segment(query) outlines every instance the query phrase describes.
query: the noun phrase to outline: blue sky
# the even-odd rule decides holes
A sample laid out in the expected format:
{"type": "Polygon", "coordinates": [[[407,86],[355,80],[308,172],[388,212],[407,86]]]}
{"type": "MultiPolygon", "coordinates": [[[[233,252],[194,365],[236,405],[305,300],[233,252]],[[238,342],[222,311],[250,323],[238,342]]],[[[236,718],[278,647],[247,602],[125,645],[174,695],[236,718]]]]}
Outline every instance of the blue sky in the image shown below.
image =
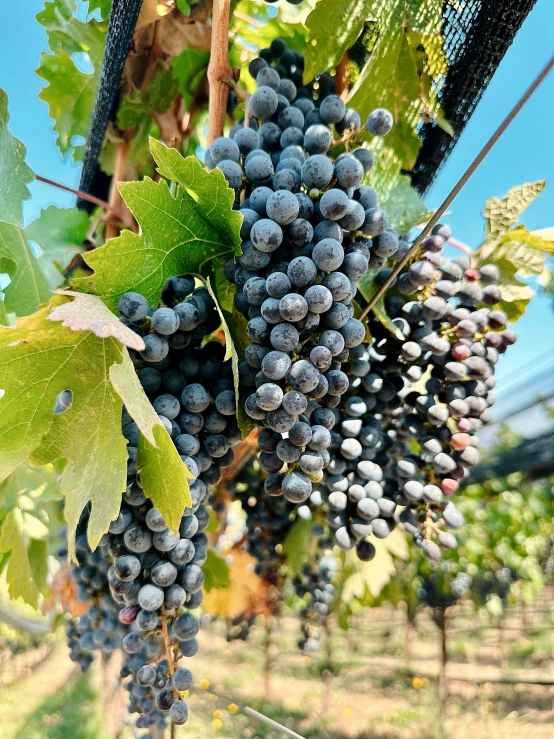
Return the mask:
{"type": "MultiPolygon", "coordinates": [[[[452,205],[446,221],[451,225],[455,237],[474,247],[480,243],[483,230],[482,208],[489,195],[503,196],[513,185],[545,178],[549,183],[539,198],[524,214],[523,222],[530,230],[554,226],[554,145],[552,141],[552,122],[554,118],[554,73],[552,73],[511,126],[452,205]]],[[[33,18],[42,8],[42,0],[25,0],[25,2],[0,4],[0,22],[7,31],[0,46],[1,84],[8,92],[12,132],[28,146],[27,162],[36,173],[75,187],[79,180],[79,167],[62,158],[54,143],[55,137],[45,104],[37,98],[42,82],[34,73],[42,50],[46,48],[46,34],[33,18]]],[[[554,1],[538,0],[490,84],[482,100],[427,198],[430,208],[437,207],[485,142],[553,53],[554,1]]],[[[498,366],[498,380],[524,367],[527,372],[539,356],[554,346],[554,312],[551,300],[536,297],[516,328],[521,338],[498,366]]],[[[31,187],[33,198],[25,207],[26,221],[33,220],[42,208],[52,203],[68,207],[74,203],[73,197],[35,181],[31,187]]]]}

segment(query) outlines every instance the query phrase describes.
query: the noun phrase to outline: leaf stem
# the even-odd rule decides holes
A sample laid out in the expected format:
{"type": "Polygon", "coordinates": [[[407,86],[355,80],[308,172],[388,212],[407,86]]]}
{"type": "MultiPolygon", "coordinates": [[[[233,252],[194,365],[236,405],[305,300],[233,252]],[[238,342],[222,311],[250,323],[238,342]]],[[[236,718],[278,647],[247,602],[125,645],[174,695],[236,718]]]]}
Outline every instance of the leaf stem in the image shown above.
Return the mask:
{"type": "Polygon", "coordinates": [[[228,58],[228,43],[230,16],[230,0],[214,0],[213,4],[210,58],[207,75],[210,89],[209,94],[209,112],[208,145],[223,134],[226,115],[228,92],[228,86],[222,79],[232,77],[232,72],[228,58]]]}
{"type": "Polygon", "coordinates": [[[468,167],[416,239],[411,247],[384,283],[370,300],[359,318],[360,321],[365,317],[394,281],[402,269],[417,251],[421,244],[462,189],[523,107],[539,86],[547,76],[554,66],[554,55],[518,101],[486,143],[468,167]]]}
{"type": "Polygon", "coordinates": [[[121,220],[124,220],[122,214],[112,207],[108,202],[89,194],[81,190],[75,189],[39,175],[35,174],[34,176],[36,180],[44,183],[56,188],[70,193],[81,199],[92,203],[104,209],[108,212],[110,212],[121,220]]]}

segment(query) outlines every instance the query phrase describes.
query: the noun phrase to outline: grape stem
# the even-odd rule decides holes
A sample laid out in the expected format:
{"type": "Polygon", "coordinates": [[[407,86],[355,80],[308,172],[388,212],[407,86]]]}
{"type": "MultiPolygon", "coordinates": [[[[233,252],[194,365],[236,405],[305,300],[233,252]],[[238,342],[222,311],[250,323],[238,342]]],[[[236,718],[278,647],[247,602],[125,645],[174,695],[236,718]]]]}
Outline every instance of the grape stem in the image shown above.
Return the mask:
{"type": "Polygon", "coordinates": [[[228,57],[228,43],[230,16],[230,0],[214,0],[213,5],[210,59],[207,74],[209,85],[209,113],[208,146],[217,138],[223,135],[228,94],[228,87],[222,79],[232,77],[232,72],[228,57]]]}
{"type": "Polygon", "coordinates": [[[424,240],[459,193],[529,99],[547,76],[554,66],[554,56],[553,56],[492,135],[455,185],[416,239],[411,247],[389,276],[388,278],[370,299],[358,319],[363,320],[390,286],[407,263],[414,256],[424,240]]]}
{"type": "Polygon", "coordinates": [[[35,174],[34,177],[36,180],[56,188],[70,193],[81,199],[92,203],[110,212],[121,220],[124,220],[123,215],[112,207],[109,203],[103,200],[78,189],[75,189],[39,175],[35,174]]]}
{"type": "Polygon", "coordinates": [[[222,77],[221,80],[223,82],[240,98],[246,101],[249,99],[250,95],[247,90],[239,86],[236,82],[233,77],[222,77]]]}

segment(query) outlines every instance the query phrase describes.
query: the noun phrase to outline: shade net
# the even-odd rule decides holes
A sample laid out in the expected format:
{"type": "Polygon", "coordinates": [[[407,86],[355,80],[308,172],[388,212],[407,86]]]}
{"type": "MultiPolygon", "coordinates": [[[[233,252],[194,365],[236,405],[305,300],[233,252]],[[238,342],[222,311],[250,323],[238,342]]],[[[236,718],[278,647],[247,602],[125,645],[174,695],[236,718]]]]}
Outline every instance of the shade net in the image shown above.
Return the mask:
{"type": "Polygon", "coordinates": [[[423,142],[412,176],[412,183],[422,194],[427,191],[462,133],[501,61],[527,16],[537,0],[445,0],[443,10],[443,35],[448,66],[448,70],[439,96],[443,112],[455,132],[453,137],[433,123],[423,124],[420,133],[423,142]]]}

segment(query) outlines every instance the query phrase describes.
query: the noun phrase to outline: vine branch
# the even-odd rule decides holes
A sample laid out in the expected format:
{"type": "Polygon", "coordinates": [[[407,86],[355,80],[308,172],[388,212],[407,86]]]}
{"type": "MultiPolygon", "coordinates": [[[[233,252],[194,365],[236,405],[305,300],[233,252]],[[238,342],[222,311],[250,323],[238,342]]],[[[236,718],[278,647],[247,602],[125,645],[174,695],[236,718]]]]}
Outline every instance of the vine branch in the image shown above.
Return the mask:
{"type": "Polygon", "coordinates": [[[111,213],[121,220],[125,220],[122,214],[111,206],[108,202],[89,194],[81,190],[75,189],[39,175],[35,174],[34,176],[36,180],[56,188],[70,193],[81,199],[94,204],[102,208],[111,213]]]}
{"type": "Polygon", "coordinates": [[[222,80],[233,76],[228,57],[228,41],[230,17],[230,0],[214,0],[212,18],[212,31],[210,57],[207,75],[210,89],[209,96],[209,112],[208,145],[223,134],[226,113],[228,94],[228,85],[222,80]]]}
{"type": "Polygon", "coordinates": [[[430,220],[423,229],[403,258],[371,299],[359,317],[360,321],[365,317],[394,281],[403,268],[416,253],[422,243],[453,201],[517,115],[550,72],[554,66],[554,55],[545,66],[489,139],[444,200],[430,220]]]}
{"type": "Polygon", "coordinates": [[[344,99],[348,91],[348,49],[344,54],[336,69],[335,86],[335,94],[344,99]]]}

